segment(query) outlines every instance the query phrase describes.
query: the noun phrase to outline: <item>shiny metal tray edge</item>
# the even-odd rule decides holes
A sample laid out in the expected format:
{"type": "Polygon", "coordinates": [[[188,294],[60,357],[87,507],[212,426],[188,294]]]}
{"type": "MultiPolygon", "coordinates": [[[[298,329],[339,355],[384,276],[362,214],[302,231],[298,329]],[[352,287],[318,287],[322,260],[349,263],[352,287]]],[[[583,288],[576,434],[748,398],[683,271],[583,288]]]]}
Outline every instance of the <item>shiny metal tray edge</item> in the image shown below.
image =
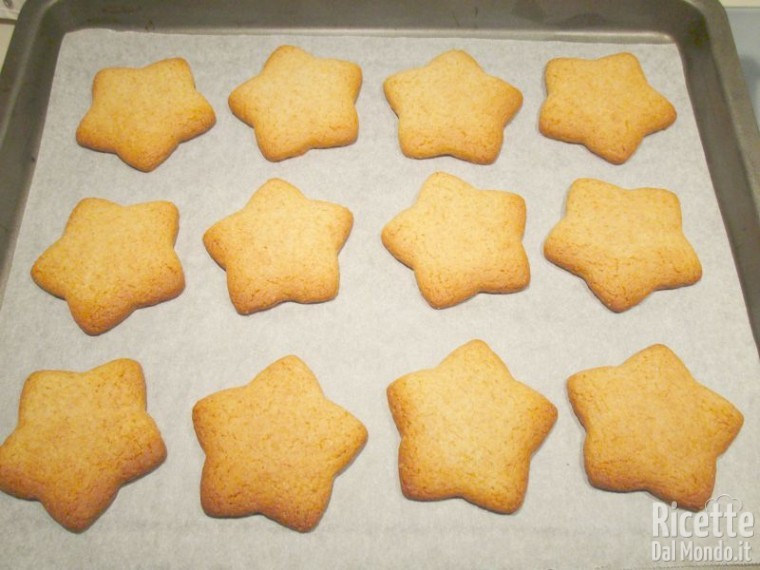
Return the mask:
{"type": "Polygon", "coordinates": [[[19,16],[0,78],[0,304],[11,263],[28,190],[31,184],[59,49],[65,34],[85,27],[154,32],[209,33],[262,33],[287,30],[300,32],[460,35],[478,35],[578,41],[640,39],[647,42],[673,41],[679,48],[707,162],[729,236],[756,345],[760,348],[760,137],[725,10],[717,0],[516,0],[497,3],[474,0],[421,0],[411,3],[393,0],[316,0],[309,2],[294,0],[166,0],[146,3],[139,0],[28,0],[19,16]]]}

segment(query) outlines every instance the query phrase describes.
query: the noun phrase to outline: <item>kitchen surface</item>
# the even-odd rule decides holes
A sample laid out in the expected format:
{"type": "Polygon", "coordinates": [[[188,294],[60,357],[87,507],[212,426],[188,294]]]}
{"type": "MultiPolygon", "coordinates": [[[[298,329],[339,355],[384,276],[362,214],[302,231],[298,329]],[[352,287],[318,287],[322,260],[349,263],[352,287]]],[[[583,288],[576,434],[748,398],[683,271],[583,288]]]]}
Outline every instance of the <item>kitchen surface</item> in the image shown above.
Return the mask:
{"type": "Polygon", "coordinates": [[[760,27],[760,1],[755,2],[745,2],[740,6],[734,5],[730,2],[724,2],[734,37],[740,61],[753,105],[756,119],[760,125],[760,38],[758,34],[760,27]]]}

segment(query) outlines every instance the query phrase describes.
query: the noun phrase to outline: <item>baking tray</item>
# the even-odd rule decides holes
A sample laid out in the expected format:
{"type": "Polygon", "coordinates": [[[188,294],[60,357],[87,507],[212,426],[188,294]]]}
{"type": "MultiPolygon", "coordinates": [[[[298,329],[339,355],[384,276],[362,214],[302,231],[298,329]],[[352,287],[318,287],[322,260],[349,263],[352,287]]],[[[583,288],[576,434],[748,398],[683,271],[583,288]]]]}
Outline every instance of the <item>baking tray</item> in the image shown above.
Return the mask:
{"type": "MultiPolygon", "coordinates": [[[[5,283],[14,252],[17,255],[24,240],[17,240],[26,203],[31,206],[37,193],[29,192],[63,38],[79,30],[103,28],[144,33],[277,35],[278,34],[397,36],[398,39],[441,37],[582,42],[676,44],[714,188],[728,229],[749,315],[757,339],[758,135],[723,9],[716,2],[516,2],[498,5],[472,2],[372,3],[325,2],[31,2],[22,14],[0,80],[3,114],[0,125],[0,184],[4,235],[3,283],[5,283]]],[[[216,543],[222,548],[231,546],[224,539],[251,533],[248,545],[234,553],[221,550],[200,558],[233,567],[263,546],[264,554],[257,560],[282,565],[289,560],[321,552],[324,557],[313,560],[313,566],[329,566],[330,557],[340,553],[329,534],[342,524],[350,554],[334,560],[336,566],[382,566],[378,558],[362,559],[362,552],[373,552],[373,535],[358,535],[350,525],[361,517],[345,507],[355,505],[344,492],[350,481],[368,475],[370,466],[383,468],[382,488],[392,487],[394,504],[388,506],[397,515],[399,493],[393,472],[393,459],[378,433],[393,431],[382,401],[383,385],[397,377],[384,371],[351,384],[352,362],[340,363],[340,374],[299,353],[314,366],[329,397],[357,412],[349,402],[365,403],[372,398],[372,409],[381,411],[380,425],[370,425],[370,442],[354,464],[336,483],[336,495],[326,518],[315,532],[305,536],[291,535],[259,520],[223,521],[205,519],[195,501],[200,464],[197,447],[190,433],[169,442],[169,461],[147,479],[131,486],[85,536],[62,536],[47,528],[47,533],[36,533],[31,521],[46,517],[39,506],[12,504],[31,516],[18,521],[18,533],[28,532],[31,545],[52,531],[55,539],[37,555],[41,564],[52,563],[57,554],[72,564],[72,552],[79,552],[81,565],[102,565],[109,550],[100,543],[88,557],[86,546],[107,535],[107,529],[123,532],[124,540],[111,545],[115,560],[122,564],[150,566],[152,561],[171,567],[169,548],[192,552],[194,541],[205,546],[216,543]],[[189,532],[182,540],[163,542],[165,523],[142,529],[133,526],[141,519],[122,515],[129,514],[128,497],[153,498],[150,489],[164,491],[169,502],[179,495],[193,505],[180,513],[194,518],[174,520],[174,532],[200,527],[209,534],[201,536],[189,532]],[[260,543],[271,533],[278,547],[293,548],[290,559],[287,552],[274,552],[260,543]],[[179,464],[191,465],[178,484],[171,476],[179,464]],[[346,377],[343,391],[335,389],[334,377],[346,377]],[[131,559],[125,549],[141,544],[141,551],[131,559]],[[64,545],[59,553],[54,545],[64,545]]],[[[421,505],[409,502],[400,506],[405,514],[423,521],[427,513],[453,512],[463,516],[477,515],[490,523],[484,531],[484,540],[498,540],[500,532],[509,532],[511,559],[504,566],[562,566],[562,552],[549,556],[526,552],[525,532],[545,533],[547,551],[552,551],[551,532],[562,532],[562,525],[535,526],[525,530],[526,521],[542,518],[536,504],[546,508],[544,497],[537,493],[542,471],[538,466],[527,500],[535,502],[515,517],[496,521],[467,504],[421,505]]],[[[175,422],[179,430],[192,430],[186,413],[192,394],[206,395],[210,378],[193,377],[191,382],[179,375],[156,378],[149,374],[149,409],[165,429],[168,415],[178,415],[175,422]],[[165,404],[177,402],[177,411],[165,404]]],[[[561,429],[557,427],[536,459],[536,462],[566,468],[552,452],[565,444],[576,450],[580,434],[565,401],[558,401],[563,375],[547,374],[545,379],[554,391],[553,401],[561,406],[561,429]]],[[[188,291],[176,302],[145,312],[101,339],[71,338],[71,347],[111,348],[141,329],[136,324],[155,322],[163,310],[175,315],[199,298],[188,291]]],[[[270,323],[286,316],[297,319],[308,313],[289,306],[245,321],[228,311],[218,318],[234,320],[233,326],[250,333],[257,323],[270,323]]],[[[414,357],[393,345],[393,355],[401,359],[390,367],[406,372],[434,364],[446,355],[440,347],[414,357]]],[[[238,375],[226,375],[214,380],[225,386],[241,384],[270,361],[268,359],[241,356],[238,375]]],[[[398,550],[405,553],[397,559],[418,565],[437,557],[419,550],[424,542],[411,537],[400,541],[398,550]]],[[[520,370],[535,344],[531,339],[510,347],[516,336],[503,335],[512,354],[504,355],[513,372],[520,370]]],[[[455,517],[439,528],[439,553],[468,541],[456,537],[460,520],[455,517]]],[[[405,322],[413,334],[429,333],[429,323],[454,325],[456,310],[431,316],[425,312],[424,323],[405,322]]],[[[310,315],[346,315],[350,296],[341,294],[334,304],[312,307],[310,315]]],[[[403,327],[387,331],[376,340],[352,339],[362,349],[372,349],[374,343],[389,346],[403,327]]],[[[631,504],[651,510],[651,502],[642,497],[605,496],[602,504],[631,504]]],[[[472,565],[493,564],[493,558],[478,557],[485,545],[470,543],[464,554],[472,565]]],[[[14,388],[22,380],[15,362],[13,375],[4,381],[4,398],[15,401],[14,388]]],[[[194,249],[200,251],[204,270],[215,284],[223,279],[196,242],[194,249]]],[[[715,382],[725,382],[728,391],[741,382],[756,385],[757,375],[725,379],[713,376],[715,382]]],[[[159,357],[176,357],[176,345],[151,354],[146,367],[150,373],[159,357]]],[[[760,431],[754,418],[746,425],[742,447],[760,431]]],[[[382,525],[378,532],[386,537],[400,519],[379,517],[382,525]]],[[[367,234],[352,236],[343,255],[356,260],[357,240],[367,234]]],[[[301,345],[314,353],[330,345],[324,341],[301,345]]],[[[396,266],[395,260],[380,258],[380,262],[408,277],[405,269],[396,266]]],[[[610,546],[596,559],[621,560],[610,546]]],[[[365,230],[366,215],[358,215],[354,235],[365,230]]],[[[62,313],[61,303],[30,287],[62,313]]],[[[45,360],[58,363],[65,356],[65,347],[45,360]]],[[[55,339],[41,334],[39,346],[55,346],[55,339]]],[[[346,262],[346,278],[356,283],[356,271],[346,262]]],[[[473,303],[470,307],[483,313],[489,305],[487,301],[473,303]]],[[[373,504],[364,494],[354,496],[360,506],[373,504]]],[[[133,353],[148,354],[134,344],[123,345],[133,353]]],[[[230,198],[219,210],[228,210],[238,202],[230,198]]],[[[538,376],[516,372],[516,377],[529,381],[538,376]]],[[[230,351],[221,351],[216,361],[229,360],[230,351]]],[[[108,161],[109,157],[86,154],[87,158],[108,161]]],[[[516,308],[521,298],[503,300],[516,308]]],[[[329,341],[336,336],[326,329],[322,336],[329,341]]],[[[188,554],[174,558],[188,564],[188,554]]],[[[597,347],[586,347],[587,355],[598,351],[597,347]]],[[[592,339],[604,338],[605,332],[596,332],[592,339]]],[[[579,543],[577,548],[589,548],[593,543],[579,543]]],[[[24,366],[40,366],[31,358],[24,366]]],[[[649,511],[638,514],[645,523],[649,511]]],[[[568,513],[559,513],[558,519],[567,520],[568,513]]],[[[189,279],[189,289],[200,280],[189,279]]],[[[618,318],[608,318],[608,323],[620,323],[618,318]]],[[[250,179],[241,182],[247,192],[250,179]]],[[[303,159],[313,165],[317,157],[303,159]]],[[[590,489],[577,489],[584,497],[590,489]]],[[[464,323],[458,331],[470,332],[464,323]]],[[[579,470],[577,465],[569,465],[568,470],[579,470]]],[[[164,168],[151,181],[164,175],[164,168]]],[[[756,501],[747,506],[756,511],[756,501]]],[[[33,559],[24,551],[24,561],[33,559]]],[[[167,163],[168,170],[179,160],[167,163]]],[[[84,359],[91,350],[81,351],[84,359]]],[[[8,541],[18,548],[18,540],[8,541]]],[[[378,478],[366,480],[373,485],[378,478]]],[[[758,408],[756,390],[754,408],[758,408]]]]}
{"type": "Polygon", "coordinates": [[[287,0],[216,1],[166,0],[153,2],[122,0],[31,0],[26,3],[15,28],[0,79],[0,295],[6,282],[26,196],[30,185],[61,39],[69,32],[85,28],[171,32],[232,33],[302,30],[383,32],[439,35],[449,33],[542,39],[623,41],[644,36],[665,36],[678,46],[710,173],[729,236],[756,344],[760,342],[760,137],[726,15],[718,0],[633,0],[629,1],[519,0],[498,2],[417,0],[319,1],[287,0]]]}

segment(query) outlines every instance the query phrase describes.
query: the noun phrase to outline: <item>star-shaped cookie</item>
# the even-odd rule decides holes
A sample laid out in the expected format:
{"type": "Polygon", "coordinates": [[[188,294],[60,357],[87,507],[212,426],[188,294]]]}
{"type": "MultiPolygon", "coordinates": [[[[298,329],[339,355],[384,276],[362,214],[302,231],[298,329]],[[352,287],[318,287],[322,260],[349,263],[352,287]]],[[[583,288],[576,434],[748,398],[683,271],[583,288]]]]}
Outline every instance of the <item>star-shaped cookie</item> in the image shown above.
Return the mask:
{"type": "Polygon", "coordinates": [[[629,358],[622,365],[597,368],[577,373],[568,379],[568,394],[574,410],[586,431],[584,450],[585,467],[590,483],[601,489],[613,491],[648,491],[668,503],[675,502],[681,507],[693,510],[701,510],[711,495],[715,483],[717,458],[726,451],[743,424],[743,416],[730,402],[696,381],[679,358],[666,346],[654,345],[629,358]]]}
{"type": "Polygon", "coordinates": [[[702,269],[698,257],[682,231],[680,203],[676,195],[665,189],[647,188],[628,190],[599,180],[579,179],[574,182],[567,196],[565,217],[552,229],[544,244],[544,252],[547,259],[584,279],[595,295],[610,309],[617,312],[624,311],[638,304],[653,291],[691,285],[701,279],[702,269]]]}
{"type": "Polygon", "coordinates": [[[247,314],[266,309],[285,301],[304,303],[315,303],[330,300],[337,295],[339,287],[338,255],[350,232],[353,221],[352,213],[342,206],[328,202],[308,199],[295,187],[281,179],[271,179],[256,191],[243,209],[225,218],[211,227],[202,238],[210,255],[227,273],[227,282],[231,301],[239,313],[247,314]]]}
{"type": "Polygon", "coordinates": [[[360,451],[367,439],[367,431],[363,424],[347,411],[325,398],[315,376],[302,360],[294,356],[287,356],[270,365],[245,386],[223,390],[200,400],[193,409],[193,421],[198,439],[206,455],[201,482],[201,501],[206,514],[219,517],[237,517],[260,513],[294,530],[307,532],[316,526],[327,508],[335,479],[360,451]]]}
{"type": "Polygon", "coordinates": [[[173,248],[178,231],[179,213],[173,203],[160,201],[124,206],[100,198],[86,198],[77,204],[70,216],[62,236],[37,259],[31,270],[32,277],[39,286],[50,293],[67,301],[73,318],[86,333],[96,335],[108,331],[128,317],[134,310],[174,298],[184,290],[184,272],[173,248]]]}
{"type": "Polygon", "coordinates": [[[540,112],[539,129],[545,136],[566,142],[584,144],[590,151],[615,164],[624,163],[633,155],[645,136],[668,127],[676,120],[676,111],[672,104],[650,85],[637,58],[631,53],[620,53],[593,60],[575,58],[558,58],[550,61],[544,70],[547,95],[540,112]]]}
{"type": "Polygon", "coordinates": [[[42,371],[32,374],[25,383],[21,395],[17,427],[0,447],[0,490],[19,498],[39,501],[56,521],[71,531],[78,532],[85,530],[108,508],[124,484],[151,471],[164,461],[166,449],[158,428],[146,410],[146,388],[141,366],[133,360],[119,359],[82,373],[67,371],[42,371]]]}
{"type": "Polygon", "coordinates": [[[300,48],[286,45],[278,48],[270,55],[261,72],[235,89],[229,97],[229,106],[237,117],[252,127],[262,154],[270,161],[278,161],[304,154],[310,149],[343,146],[353,143],[357,139],[359,124],[355,104],[362,82],[361,68],[353,62],[313,56],[300,48]]]}
{"type": "Polygon", "coordinates": [[[419,159],[447,155],[478,164],[489,164],[495,161],[501,150],[505,127],[522,106],[522,95],[520,91],[502,79],[487,74],[469,54],[460,50],[451,50],[439,55],[423,67],[406,70],[388,77],[384,83],[384,92],[391,107],[398,117],[398,136],[401,149],[406,156],[419,159]]]}
{"type": "Polygon", "coordinates": [[[215,113],[206,99],[197,91],[189,64],[180,57],[160,61],[141,68],[106,68],[97,73],[93,82],[91,106],[80,123],[76,133],[77,142],[81,145],[99,151],[116,153],[124,162],[141,171],[152,171],[172,154],[179,144],[208,131],[216,122],[215,113]]]}
{"type": "Polygon", "coordinates": [[[429,177],[423,185],[415,205],[398,215],[385,226],[382,232],[382,240],[387,249],[401,262],[413,269],[421,293],[432,307],[443,308],[458,304],[480,292],[505,293],[519,291],[528,285],[530,278],[529,262],[521,241],[525,227],[526,209],[524,200],[518,195],[503,191],[477,189],[455,176],[439,172],[429,177]]]}
{"type": "Polygon", "coordinates": [[[499,513],[512,513],[522,505],[527,487],[531,456],[544,440],[556,420],[557,411],[554,405],[536,391],[514,379],[501,359],[482,341],[474,340],[456,349],[436,368],[411,373],[396,380],[387,389],[389,405],[401,438],[398,456],[398,464],[402,490],[407,498],[421,500],[434,500],[459,497],[486,509],[499,513]]]}

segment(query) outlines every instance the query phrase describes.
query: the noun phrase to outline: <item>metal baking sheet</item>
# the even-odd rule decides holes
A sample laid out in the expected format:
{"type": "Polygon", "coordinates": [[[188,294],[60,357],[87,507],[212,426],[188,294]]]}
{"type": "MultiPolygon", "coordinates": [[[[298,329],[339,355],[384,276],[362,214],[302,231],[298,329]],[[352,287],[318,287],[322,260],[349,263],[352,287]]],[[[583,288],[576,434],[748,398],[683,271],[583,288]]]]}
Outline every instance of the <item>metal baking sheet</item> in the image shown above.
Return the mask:
{"type": "Polygon", "coordinates": [[[109,355],[140,359],[148,374],[149,408],[167,438],[170,459],[153,474],[125,488],[104,517],[82,536],[71,535],[51,522],[40,506],[0,496],[8,561],[15,565],[240,566],[253,561],[270,566],[400,567],[408,565],[514,567],[645,566],[652,564],[652,498],[643,493],[616,495],[590,488],[583,477],[580,455],[582,433],[564,397],[564,379],[578,369],[619,362],[651,341],[668,341],[702,381],[734,400],[748,420],[731,453],[720,462],[718,492],[732,493],[756,514],[758,501],[752,474],[757,471],[758,363],[749,323],[757,324],[757,207],[758,137],[722,10],[713,2],[516,2],[499,8],[475,3],[358,4],[276,3],[90,3],[31,2],[22,14],[0,82],[0,185],[6,235],[3,280],[8,279],[0,320],[4,376],[0,435],[9,433],[21,383],[30,371],[45,367],[87,369],[109,355]],[[356,414],[369,426],[370,442],[352,466],[339,478],[326,517],[314,532],[302,537],[258,516],[230,521],[205,518],[196,498],[202,460],[188,415],[192,402],[214,390],[244,383],[275,358],[293,352],[313,366],[328,396],[356,414]],[[458,345],[475,336],[484,337],[505,360],[515,376],[545,393],[560,409],[560,420],[535,458],[526,505],[512,517],[496,516],[457,500],[423,505],[401,498],[395,471],[395,432],[384,402],[384,387],[402,373],[434,365],[458,345]],[[588,311],[581,323],[561,296],[583,287],[540,257],[540,242],[561,211],[563,194],[575,175],[595,175],[624,186],[682,182],[687,233],[726,279],[724,287],[711,276],[701,287],[660,294],[641,310],[625,315],[607,314],[589,293],[575,309],[588,311]],[[124,203],[171,196],[182,213],[178,249],[188,276],[188,288],[178,300],[138,313],[104,337],[88,338],[70,322],[64,305],[24,280],[29,260],[57,234],[76,197],[105,192],[124,203]],[[411,274],[382,249],[378,235],[382,222],[410,203],[426,175],[437,169],[450,171],[481,187],[501,187],[526,195],[529,211],[526,242],[535,278],[527,292],[507,297],[483,296],[457,309],[437,313],[426,307],[416,292],[411,274]],[[271,175],[281,175],[312,196],[344,203],[353,210],[357,223],[341,257],[343,288],[336,302],[310,307],[287,305],[244,319],[227,302],[223,274],[202,250],[199,230],[242,204],[257,186],[271,175]],[[629,168],[617,169],[585,155],[582,147],[562,150],[578,162],[547,166],[545,178],[528,183],[518,175],[534,148],[521,149],[518,139],[537,141],[534,120],[541,93],[539,66],[551,53],[589,55],[631,44],[654,77],[677,77],[676,86],[658,85],[678,101],[683,144],[662,147],[649,145],[629,168]],[[503,158],[493,167],[473,167],[448,158],[414,162],[399,155],[393,135],[395,121],[377,88],[384,75],[455,45],[475,51],[483,64],[526,90],[526,106],[507,132],[503,158]],[[361,60],[366,77],[359,103],[363,130],[356,145],[274,166],[257,157],[251,132],[226,111],[225,94],[256,70],[272,48],[287,41],[321,52],[361,60]],[[212,99],[220,122],[210,133],[184,146],[157,171],[147,176],[129,169],[113,157],[79,149],[67,135],[85,107],[92,71],[105,64],[143,64],[169,52],[190,58],[200,90],[212,99]],[[710,286],[715,302],[702,312],[688,311],[688,300],[710,286]],[[386,176],[378,168],[387,157],[396,157],[396,170],[386,176]],[[187,164],[212,172],[218,167],[218,177],[200,178],[187,164]],[[520,70],[507,64],[534,59],[520,70]],[[215,50],[235,54],[220,62],[215,50]],[[348,166],[368,164],[364,173],[348,166]],[[735,270],[744,286],[744,305],[735,270]]]}

